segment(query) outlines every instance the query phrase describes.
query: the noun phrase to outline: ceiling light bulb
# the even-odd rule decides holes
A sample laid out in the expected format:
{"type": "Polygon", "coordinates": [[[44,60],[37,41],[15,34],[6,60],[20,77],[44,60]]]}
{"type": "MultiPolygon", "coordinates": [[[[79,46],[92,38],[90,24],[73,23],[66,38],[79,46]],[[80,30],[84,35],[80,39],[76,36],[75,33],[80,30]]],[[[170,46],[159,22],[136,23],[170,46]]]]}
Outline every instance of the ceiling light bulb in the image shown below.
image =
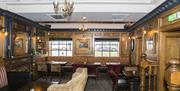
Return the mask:
{"type": "Polygon", "coordinates": [[[86,17],[83,17],[83,20],[86,20],[86,17]]]}
{"type": "Polygon", "coordinates": [[[56,0],[53,2],[54,7],[57,7],[59,4],[60,3],[56,0]]]}

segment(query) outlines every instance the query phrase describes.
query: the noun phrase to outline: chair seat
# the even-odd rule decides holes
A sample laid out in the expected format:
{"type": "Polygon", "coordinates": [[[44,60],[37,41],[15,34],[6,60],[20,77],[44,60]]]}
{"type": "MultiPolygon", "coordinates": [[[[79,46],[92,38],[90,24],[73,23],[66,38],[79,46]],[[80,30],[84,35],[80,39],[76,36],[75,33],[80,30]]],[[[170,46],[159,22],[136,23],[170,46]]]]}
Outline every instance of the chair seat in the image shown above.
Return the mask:
{"type": "Polygon", "coordinates": [[[125,79],[118,79],[117,83],[120,84],[128,84],[128,81],[125,79]]]}
{"type": "Polygon", "coordinates": [[[96,77],[96,75],[92,74],[88,74],[89,77],[96,77]]]}
{"type": "Polygon", "coordinates": [[[117,86],[115,91],[121,91],[124,90],[122,91],[127,90],[129,91],[130,87],[128,81],[125,79],[118,79],[117,86]]]}

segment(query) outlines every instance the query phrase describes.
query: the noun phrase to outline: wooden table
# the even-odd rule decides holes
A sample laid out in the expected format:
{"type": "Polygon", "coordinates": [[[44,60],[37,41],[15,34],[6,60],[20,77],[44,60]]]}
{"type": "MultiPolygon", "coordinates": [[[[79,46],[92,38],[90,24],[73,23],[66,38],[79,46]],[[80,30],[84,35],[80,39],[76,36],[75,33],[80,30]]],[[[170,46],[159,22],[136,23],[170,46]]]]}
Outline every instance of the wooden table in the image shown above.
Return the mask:
{"type": "Polygon", "coordinates": [[[120,62],[106,62],[106,65],[120,65],[120,62]]]}
{"type": "Polygon", "coordinates": [[[57,64],[64,65],[68,63],[65,61],[48,61],[45,63],[50,64],[57,64]]]}

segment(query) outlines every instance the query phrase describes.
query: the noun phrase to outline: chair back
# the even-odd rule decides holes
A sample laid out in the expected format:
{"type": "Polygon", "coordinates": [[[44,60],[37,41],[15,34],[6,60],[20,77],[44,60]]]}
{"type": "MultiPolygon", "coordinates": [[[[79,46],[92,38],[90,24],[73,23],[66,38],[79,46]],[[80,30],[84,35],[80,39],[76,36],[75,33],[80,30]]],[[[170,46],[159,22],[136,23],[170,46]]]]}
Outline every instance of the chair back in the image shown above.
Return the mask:
{"type": "Polygon", "coordinates": [[[44,72],[48,71],[47,70],[47,65],[45,61],[41,62],[36,62],[37,66],[37,71],[44,72]]]}
{"type": "Polygon", "coordinates": [[[112,70],[117,74],[118,74],[122,73],[123,67],[122,65],[107,65],[108,69],[108,70],[112,70]]]}
{"type": "Polygon", "coordinates": [[[138,71],[138,66],[125,66],[124,69],[124,71],[138,71]]]}
{"type": "Polygon", "coordinates": [[[5,67],[0,67],[0,88],[4,87],[8,85],[8,82],[7,75],[5,67]]]}
{"type": "Polygon", "coordinates": [[[99,65],[88,64],[87,66],[88,70],[88,74],[92,74],[96,75],[97,73],[97,66],[99,65]]]}
{"type": "Polygon", "coordinates": [[[117,82],[119,78],[117,74],[112,70],[108,70],[108,74],[109,74],[112,80],[113,84],[117,83],[117,82]]]}
{"type": "Polygon", "coordinates": [[[51,64],[51,72],[61,72],[61,65],[59,64],[51,64]]]}

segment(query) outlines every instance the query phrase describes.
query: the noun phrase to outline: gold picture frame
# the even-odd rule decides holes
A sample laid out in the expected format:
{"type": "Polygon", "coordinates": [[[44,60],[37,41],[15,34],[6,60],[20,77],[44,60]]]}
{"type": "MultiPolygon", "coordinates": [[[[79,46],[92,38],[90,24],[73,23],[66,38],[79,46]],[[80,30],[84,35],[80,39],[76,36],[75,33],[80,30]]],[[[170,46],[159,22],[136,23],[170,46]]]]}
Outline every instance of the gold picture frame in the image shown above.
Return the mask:
{"type": "Polygon", "coordinates": [[[90,46],[90,39],[77,39],[76,42],[76,54],[81,54],[79,55],[84,54],[90,54],[91,53],[90,46]]]}
{"type": "Polygon", "coordinates": [[[21,39],[16,39],[15,42],[15,47],[18,48],[23,48],[23,39],[19,38],[21,39]]]}

